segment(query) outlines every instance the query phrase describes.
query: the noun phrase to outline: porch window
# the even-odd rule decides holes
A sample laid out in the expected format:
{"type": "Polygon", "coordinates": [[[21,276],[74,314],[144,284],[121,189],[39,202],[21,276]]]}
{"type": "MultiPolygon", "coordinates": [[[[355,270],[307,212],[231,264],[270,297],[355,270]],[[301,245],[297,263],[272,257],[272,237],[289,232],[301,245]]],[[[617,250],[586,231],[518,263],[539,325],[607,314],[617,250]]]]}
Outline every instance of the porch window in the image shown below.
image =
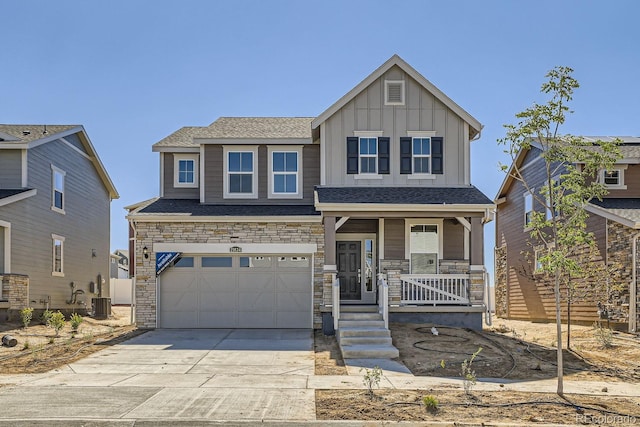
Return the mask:
{"type": "Polygon", "coordinates": [[[438,226],[430,224],[417,224],[410,227],[410,268],[412,274],[436,274],[437,272],[439,245],[438,226]]]}

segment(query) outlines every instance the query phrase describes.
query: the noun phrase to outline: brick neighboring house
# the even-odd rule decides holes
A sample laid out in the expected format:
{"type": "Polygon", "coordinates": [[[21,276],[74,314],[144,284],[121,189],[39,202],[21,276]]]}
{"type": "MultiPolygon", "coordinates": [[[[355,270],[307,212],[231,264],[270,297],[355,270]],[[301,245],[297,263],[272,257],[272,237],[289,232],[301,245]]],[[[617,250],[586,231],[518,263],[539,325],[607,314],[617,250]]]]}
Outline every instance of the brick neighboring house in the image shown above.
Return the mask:
{"type": "MultiPolygon", "coordinates": [[[[619,328],[637,331],[639,299],[637,289],[637,274],[639,262],[637,246],[640,235],[640,137],[619,137],[623,143],[620,147],[623,157],[609,172],[602,171],[599,178],[605,183],[609,191],[602,201],[594,200],[587,207],[589,214],[587,222],[588,231],[594,232],[598,252],[596,262],[602,265],[615,266],[615,273],[610,277],[611,283],[622,285],[622,289],[614,293],[610,301],[600,301],[594,296],[573,303],[571,316],[576,322],[589,323],[599,319],[598,303],[605,307],[611,322],[619,328]]],[[[497,205],[495,247],[496,315],[506,318],[539,321],[555,321],[555,307],[553,287],[535,273],[535,250],[528,244],[529,236],[525,229],[527,211],[543,209],[532,198],[521,183],[508,174],[495,199],[497,205]]],[[[535,165],[541,165],[540,148],[535,146],[519,153],[515,162],[532,188],[539,189],[544,186],[544,169],[535,165]]],[[[584,137],[588,140],[611,140],[612,137],[595,137],[584,137]]],[[[562,316],[566,318],[566,305],[564,301],[562,316]]]]}
{"type": "Polygon", "coordinates": [[[2,281],[0,292],[0,313],[16,318],[22,308],[31,307],[38,311],[46,309],[83,312],[91,307],[91,296],[108,296],[109,263],[110,203],[119,196],[84,128],[78,125],[4,125],[0,126],[0,277],[2,281]]]}
{"type": "Polygon", "coordinates": [[[399,57],[395,55],[317,117],[222,117],[205,127],[183,127],[152,146],[160,156],[160,197],[128,207],[133,246],[131,265],[136,281],[136,320],[139,327],[152,328],[340,328],[341,310],[357,305],[378,307],[385,321],[427,321],[480,328],[484,311],[483,299],[486,286],[483,247],[483,224],[491,220],[495,205],[470,183],[470,143],[479,136],[482,125],[399,57]]]}

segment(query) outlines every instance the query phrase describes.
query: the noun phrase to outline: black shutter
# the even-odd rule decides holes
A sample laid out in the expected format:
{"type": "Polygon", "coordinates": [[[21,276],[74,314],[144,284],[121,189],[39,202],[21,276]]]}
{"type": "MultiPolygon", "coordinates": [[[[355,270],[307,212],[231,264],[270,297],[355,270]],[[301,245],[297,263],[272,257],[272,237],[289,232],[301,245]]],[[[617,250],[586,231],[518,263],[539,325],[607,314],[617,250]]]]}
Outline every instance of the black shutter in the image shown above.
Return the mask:
{"type": "Polygon", "coordinates": [[[358,152],[359,152],[358,148],[359,138],[357,137],[347,137],[347,174],[358,174],[358,152]]]}
{"type": "Polygon", "coordinates": [[[432,174],[443,174],[443,137],[431,137],[431,147],[432,169],[432,174]]]}
{"type": "Polygon", "coordinates": [[[378,137],[378,174],[390,174],[390,137],[378,137]]]}
{"type": "Polygon", "coordinates": [[[412,137],[400,137],[400,174],[412,174],[412,137]]]}

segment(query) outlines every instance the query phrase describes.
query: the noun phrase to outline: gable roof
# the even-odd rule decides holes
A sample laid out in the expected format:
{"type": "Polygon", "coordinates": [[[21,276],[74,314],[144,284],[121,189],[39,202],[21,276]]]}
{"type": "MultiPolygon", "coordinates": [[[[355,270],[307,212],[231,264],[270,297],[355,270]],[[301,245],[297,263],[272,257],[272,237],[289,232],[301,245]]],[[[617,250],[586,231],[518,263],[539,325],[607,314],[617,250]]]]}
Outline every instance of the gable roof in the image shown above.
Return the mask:
{"type": "Polygon", "coordinates": [[[220,117],[208,126],[198,127],[184,127],[153,145],[153,151],[162,151],[164,147],[179,148],[198,148],[203,141],[195,141],[198,139],[312,139],[311,125],[312,117],[220,117]]]}
{"type": "Polygon", "coordinates": [[[312,125],[313,130],[317,128],[330,117],[352,100],[360,93],[394,66],[397,66],[415,80],[440,101],[470,125],[470,139],[472,139],[481,132],[482,127],[481,123],[467,112],[406,62],[396,54],[388,60],[351,90],[313,120],[312,125]]]}
{"type": "Polygon", "coordinates": [[[80,134],[80,139],[89,157],[109,194],[111,199],[118,199],[119,195],[86,132],[82,125],[18,125],[0,124],[0,134],[11,136],[11,140],[0,141],[0,149],[30,149],[46,143],[54,141],[76,133],[80,134]]]}
{"type": "Polygon", "coordinates": [[[604,198],[601,200],[593,199],[585,208],[590,212],[599,215],[629,227],[636,229],[640,229],[640,198],[604,198]]]}

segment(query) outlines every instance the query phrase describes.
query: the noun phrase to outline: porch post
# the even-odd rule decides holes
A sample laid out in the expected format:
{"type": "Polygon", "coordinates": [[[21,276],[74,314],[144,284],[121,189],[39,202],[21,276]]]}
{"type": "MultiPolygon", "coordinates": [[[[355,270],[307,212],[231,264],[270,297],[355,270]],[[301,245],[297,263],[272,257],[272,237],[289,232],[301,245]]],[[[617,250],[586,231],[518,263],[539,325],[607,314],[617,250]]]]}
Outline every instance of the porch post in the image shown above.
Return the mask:
{"type": "Polygon", "coordinates": [[[483,245],[484,247],[483,236],[483,226],[481,218],[471,218],[471,239],[470,274],[470,280],[469,297],[471,305],[480,305],[484,303],[485,277],[484,256],[483,245]]]}
{"type": "Polygon", "coordinates": [[[481,218],[471,218],[471,242],[470,264],[473,265],[484,265],[484,257],[483,226],[481,218]]]}
{"type": "Polygon", "coordinates": [[[336,237],[335,226],[336,220],[335,216],[324,216],[324,235],[325,239],[324,254],[325,256],[323,270],[324,281],[323,290],[323,305],[326,307],[333,306],[333,292],[332,287],[335,280],[337,271],[336,258],[336,237]]]}

